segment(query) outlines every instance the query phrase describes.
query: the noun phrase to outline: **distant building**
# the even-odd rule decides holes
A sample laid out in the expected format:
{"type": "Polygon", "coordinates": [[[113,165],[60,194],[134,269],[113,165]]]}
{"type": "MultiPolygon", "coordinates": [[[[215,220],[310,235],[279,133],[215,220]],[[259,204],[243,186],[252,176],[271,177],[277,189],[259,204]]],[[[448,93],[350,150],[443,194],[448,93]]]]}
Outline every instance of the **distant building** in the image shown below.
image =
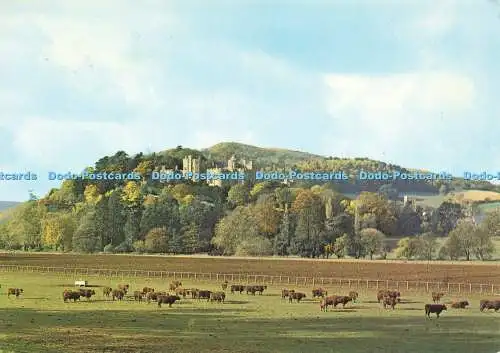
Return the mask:
{"type": "Polygon", "coordinates": [[[184,174],[189,173],[200,173],[201,163],[201,159],[200,157],[196,158],[194,158],[190,155],[189,155],[183,159],[183,166],[182,171],[184,174]]]}

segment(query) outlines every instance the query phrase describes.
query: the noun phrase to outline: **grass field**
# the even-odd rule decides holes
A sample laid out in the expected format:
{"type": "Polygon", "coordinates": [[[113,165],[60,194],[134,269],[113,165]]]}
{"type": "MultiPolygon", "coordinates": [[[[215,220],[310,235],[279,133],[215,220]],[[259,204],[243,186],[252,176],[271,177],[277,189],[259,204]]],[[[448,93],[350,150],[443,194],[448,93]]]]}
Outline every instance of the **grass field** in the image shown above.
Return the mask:
{"type": "Polygon", "coordinates": [[[407,262],[356,260],[318,260],[296,259],[248,258],[177,256],[93,255],[31,253],[0,253],[0,264],[92,268],[185,272],[238,274],[236,273],[299,277],[305,276],[312,277],[327,277],[353,279],[373,279],[403,281],[426,281],[464,283],[499,284],[500,272],[500,262],[460,262],[456,263],[424,262],[407,262]]]}
{"type": "MultiPolygon", "coordinates": [[[[63,303],[61,294],[64,288],[71,288],[74,278],[53,275],[0,273],[2,288],[0,298],[0,352],[240,352],[335,352],[364,353],[369,352],[420,353],[424,352],[493,353],[500,351],[500,313],[481,313],[478,309],[479,297],[468,297],[472,307],[464,310],[450,309],[439,319],[425,319],[423,306],[430,301],[429,295],[402,293],[403,303],[393,311],[381,308],[375,301],[375,292],[360,292],[360,302],[326,312],[320,312],[318,301],[310,299],[311,288],[295,288],[309,295],[303,303],[289,303],[279,297],[280,287],[270,287],[264,295],[228,294],[225,304],[201,302],[190,299],[182,300],[171,307],[158,308],[156,303],[135,302],[129,299],[122,302],[105,300],[98,287],[96,297],[89,301],[63,303]],[[25,293],[18,298],[5,296],[6,287],[24,288],[25,293]]],[[[107,285],[115,288],[118,283],[130,283],[132,291],[147,286],[162,290],[168,290],[168,282],[134,279],[90,279],[90,285],[107,285]]],[[[199,283],[184,283],[185,288],[219,289],[216,283],[199,283]]],[[[328,288],[330,294],[347,294],[347,289],[328,288]]]]}

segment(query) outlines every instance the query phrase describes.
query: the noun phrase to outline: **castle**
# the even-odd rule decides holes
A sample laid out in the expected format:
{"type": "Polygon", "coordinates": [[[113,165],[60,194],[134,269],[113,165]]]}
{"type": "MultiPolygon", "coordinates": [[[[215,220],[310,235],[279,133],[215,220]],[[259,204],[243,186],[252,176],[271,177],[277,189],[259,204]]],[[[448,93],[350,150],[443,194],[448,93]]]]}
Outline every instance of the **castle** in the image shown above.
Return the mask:
{"type": "MultiPolygon", "coordinates": [[[[182,162],[182,168],[180,172],[184,174],[189,173],[206,173],[217,174],[237,172],[244,173],[250,170],[253,170],[253,162],[242,159],[237,160],[235,154],[223,165],[213,165],[205,170],[202,169],[201,157],[194,157],[191,155],[187,155],[182,162]]],[[[223,180],[206,180],[207,184],[211,186],[222,186],[225,181],[223,180]]],[[[177,166],[175,170],[167,169],[163,166],[159,171],[163,173],[173,173],[179,170],[177,166]]]]}

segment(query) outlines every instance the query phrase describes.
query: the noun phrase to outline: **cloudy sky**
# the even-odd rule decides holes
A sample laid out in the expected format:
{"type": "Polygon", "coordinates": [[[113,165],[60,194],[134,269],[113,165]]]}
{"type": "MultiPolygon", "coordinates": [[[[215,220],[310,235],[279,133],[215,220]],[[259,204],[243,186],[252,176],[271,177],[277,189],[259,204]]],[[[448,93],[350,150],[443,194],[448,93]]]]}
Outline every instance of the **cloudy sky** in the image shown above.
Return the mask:
{"type": "Polygon", "coordinates": [[[35,171],[42,180],[35,182],[0,181],[0,200],[25,200],[31,188],[41,196],[58,183],[47,183],[47,170],[77,172],[101,157],[123,149],[131,154],[141,151],[158,151],[178,145],[202,148],[224,141],[235,141],[267,147],[281,147],[334,156],[364,156],[407,166],[461,174],[464,170],[495,171],[500,168],[500,98],[500,6],[494,0],[336,1],[332,0],[284,1],[154,0],[150,1],[102,0],[48,0],[35,2],[1,1],[0,9],[0,172],[35,171]]]}

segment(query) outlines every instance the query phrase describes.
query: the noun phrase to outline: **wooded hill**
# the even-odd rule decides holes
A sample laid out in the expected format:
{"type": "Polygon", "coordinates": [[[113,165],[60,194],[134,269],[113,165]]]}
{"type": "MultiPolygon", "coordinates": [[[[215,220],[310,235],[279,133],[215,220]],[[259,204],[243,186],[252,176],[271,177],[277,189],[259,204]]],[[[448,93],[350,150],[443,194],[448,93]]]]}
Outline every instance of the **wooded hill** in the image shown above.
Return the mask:
{"type": "MultiPolygon", "coordinates": [[[[413,236],[419,239],[419,243],[409,243],[414,248],[427,249],[423,253],[411,252],[427,259],[436,257],[438,249],[428,250],[435,236],[447,236],[455,231],[461,234],[481,234],[468,228],[466,233],[456,230],[460,220],[468,217],[466,209],[460,203],[445,202],[436,208],[401,203],[399,197],[401,192],[435,191],[449,192],[454,185],[422,182],[399,184],[357,184],[298,182],[288,186],[277,181],[253,182],[249,179],[243,184],[231,183],[220,187],[189,181],[162,183],[146,177],[141,181],[110,180],[106,181],[80,180],[67,180],[40,199],[24,203],[15,209],[8,221],[0,224],[0,247],[8,249],[76,251],[83,252],[121,252],[184,253],[209,252],[214,254],[328,256],[334,254],[339,257],[347,255],[358,257],[384,255],[389,250],[383,246],[385,237],[413,236]],[[363,192],[353,200],[345,195],[346,191],[362,192],[366,188],[372,192],[363,192]]],[[[276,149],[265,149],[241,144],[229,143],[217,145],[202,151],[179,147],[161,152],[129,156],[123,151],[101,158],[89,170],[99,172],[139,172],[143,177],[160,168],[174,169],[182,166],[182,159],[187,156],[200,157],[202,168],[225,164],[228,158],[235,154],[238,159],[252,160],[255,169],[293,169],[301,171],[342,170],[351,175],[362,169],[368,171],[408,171],[401,167],[364,158],[348,159],[328,158],[300,152],[276,149]]],[[[450,248],[453,242],[442,247],[440,256],[452,258],[469,257],[475,253],[450,248]]],[[[487,222],[491,229],[496,229],[496,216],[487,222]]],[[[489,253],[482,250],[476,253],[477,258],[484,258],[489,253]]],[[[482,241],[481,249],[488,245],[488,241],[482,241]]],[[[478,244],[464,239],[464,244],[478,244]]],[[[471,187],[463,182],[461,187],[471,187]]],[[[489,188],[484,182],[480,187],[489,188]]]]}

